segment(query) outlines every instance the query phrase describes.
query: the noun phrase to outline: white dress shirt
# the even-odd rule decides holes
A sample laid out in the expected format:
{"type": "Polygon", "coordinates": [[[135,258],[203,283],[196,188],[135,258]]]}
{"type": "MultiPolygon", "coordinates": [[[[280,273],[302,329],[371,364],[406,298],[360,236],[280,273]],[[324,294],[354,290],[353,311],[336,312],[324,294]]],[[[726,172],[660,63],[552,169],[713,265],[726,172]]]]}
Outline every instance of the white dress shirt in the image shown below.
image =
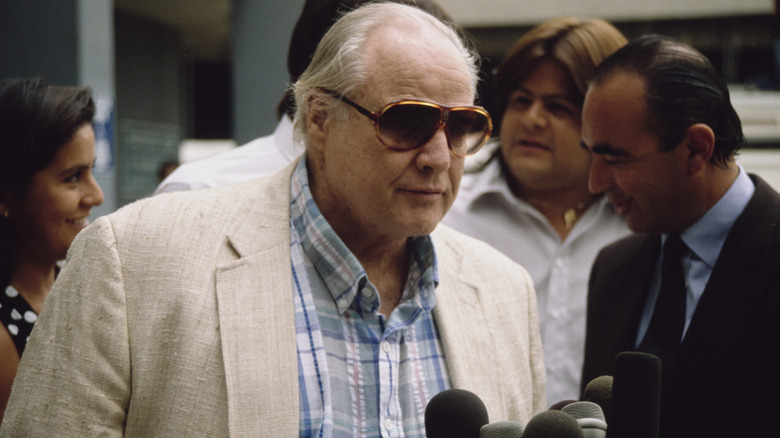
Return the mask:
{"type": "Polygon", "coordinates": [[[587,289],[591,266],[599,250],[604,246],[630,233],[623,219],[617,215],[604,196],[587,208],[563,241],[544,216],[528,203],[514,196],[501,173],[498,160],[494,159],[481,172],[465,174],[455,203],[442,222],[460,231],[485,241],[525,267],[532,277],[537,293],[541,336],[544,350],[547,375],[547,399],[550,404],[563,400],[579,398],[579,392],[584,352],[587,289]]]}

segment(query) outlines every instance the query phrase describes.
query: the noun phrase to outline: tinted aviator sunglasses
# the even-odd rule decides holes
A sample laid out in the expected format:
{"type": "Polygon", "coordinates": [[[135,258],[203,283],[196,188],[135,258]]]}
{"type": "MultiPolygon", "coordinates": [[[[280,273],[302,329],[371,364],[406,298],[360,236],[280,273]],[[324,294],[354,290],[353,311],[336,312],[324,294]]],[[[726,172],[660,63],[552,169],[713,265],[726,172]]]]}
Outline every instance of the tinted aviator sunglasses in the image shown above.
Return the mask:
{"type": "Polygon", "coordinates": [[[382,144],[392,150],[403,151],[414,149],[423,145],[431,139],[438,129],[443,127],[451,152],[457,157],[466,157],[474,154],[486,143],[492,131],[492,121],[487,111],[480,107],[472,106],[460,106],[450,107],[427,101],[414,99],[404,99],[391,102],[378,112],[372,112],[334,91],[323,89],[325,93],[346,103],[368,118],[375,127],[377,137],[382,144]]]}

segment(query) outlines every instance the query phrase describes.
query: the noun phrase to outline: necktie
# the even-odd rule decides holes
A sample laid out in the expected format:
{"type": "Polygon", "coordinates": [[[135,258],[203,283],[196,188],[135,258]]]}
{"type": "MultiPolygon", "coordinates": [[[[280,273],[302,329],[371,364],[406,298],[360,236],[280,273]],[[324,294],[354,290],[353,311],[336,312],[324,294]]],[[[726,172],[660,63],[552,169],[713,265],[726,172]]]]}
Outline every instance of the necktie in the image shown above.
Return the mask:
{"type": "Polygon", "coordinates": [[[677,233],[668,236],[664,244],[661,277],[661,285],[648,329],[637,350],[649,353],[657,356],[661,359],[664,375],[674,362],[681,339],[685,322],[686,292],[686,283],[683,271],[682,256],[688,248],[677,233]]]}

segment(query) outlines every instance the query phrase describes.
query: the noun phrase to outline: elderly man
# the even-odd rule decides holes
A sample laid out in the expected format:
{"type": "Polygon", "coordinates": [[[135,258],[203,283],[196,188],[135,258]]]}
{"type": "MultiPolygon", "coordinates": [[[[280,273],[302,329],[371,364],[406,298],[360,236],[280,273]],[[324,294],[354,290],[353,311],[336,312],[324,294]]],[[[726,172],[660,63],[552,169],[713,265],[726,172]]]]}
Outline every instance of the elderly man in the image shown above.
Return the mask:
{"type": "Polygon", "coordinates": [[[465,156],[475,153],[491,133],[488,113],[474,105],[477,61],[450,27],[415,7],[377,2],[345,14],[324,36],[309,66],[296,84],[295,132],[307,148],[305,157],[273,176],[220,188],[162,195],[138,202],[96,222],[77,239],[24,356],[2,432],[10,436],[126,435],[131,436],[424,436],[424,409],[432,396],[450,387],[467,389],[482,397],[492,418],[525,421],[544,408],[544,372],[533,287],[525,270],[483,243],[437,225],[457,194],[465,156]]]}
{"type": "Polygon", "coordinates": [[[758,177],[750,176],[735,163],[734,155],[744,142],[740,121],[731,105],[726,85],[703,54],[686,45],[660,36],[648,36],[636,40],[607,59],[600,66],[586,96],[583,113],[582,144],[594,154],[588,182],[591,192],[605,191],[617,210],[637,234],[605,248],[594,263],[590,284],[583,384],[602,374],[612,374],[617,352],[634,349],[659,356],[662,366],[660,437],[777,436],[774,403],[780,388],[774,349],[780,330],[779,240],[776,226],[780,221],[780,196],[758,177]]]}

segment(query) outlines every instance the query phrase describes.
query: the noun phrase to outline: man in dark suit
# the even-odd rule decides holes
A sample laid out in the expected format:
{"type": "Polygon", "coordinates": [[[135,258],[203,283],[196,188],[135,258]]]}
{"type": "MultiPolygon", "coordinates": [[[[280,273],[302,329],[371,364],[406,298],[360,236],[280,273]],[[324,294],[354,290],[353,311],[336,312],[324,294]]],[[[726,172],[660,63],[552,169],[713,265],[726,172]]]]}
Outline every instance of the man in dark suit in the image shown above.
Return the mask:
{"type": "Polygon", "coordinates": [[[733,158],[744,142],[740,121],[730,102],[727,86],[706,58],[693,48],[661,36],[645,36],[634,41],[601,64],[588,90],[583,109],[582,146],[593,153],[588,186],[593,193],[604,191],[635,234],[604,248],[594,263],[590,281],[583,386],[597,376],[613,374],[616,353],[635,349],[658,355],[663,364],[660,429],[661,437],[738,436],[779,436],[780,426],[776,426],[774,403],[780,393],[780,372],[775,358],[780,336],[780,236],[776,233],[780,219],[780,195],[759,178],[745,173],[733,158]]]}

